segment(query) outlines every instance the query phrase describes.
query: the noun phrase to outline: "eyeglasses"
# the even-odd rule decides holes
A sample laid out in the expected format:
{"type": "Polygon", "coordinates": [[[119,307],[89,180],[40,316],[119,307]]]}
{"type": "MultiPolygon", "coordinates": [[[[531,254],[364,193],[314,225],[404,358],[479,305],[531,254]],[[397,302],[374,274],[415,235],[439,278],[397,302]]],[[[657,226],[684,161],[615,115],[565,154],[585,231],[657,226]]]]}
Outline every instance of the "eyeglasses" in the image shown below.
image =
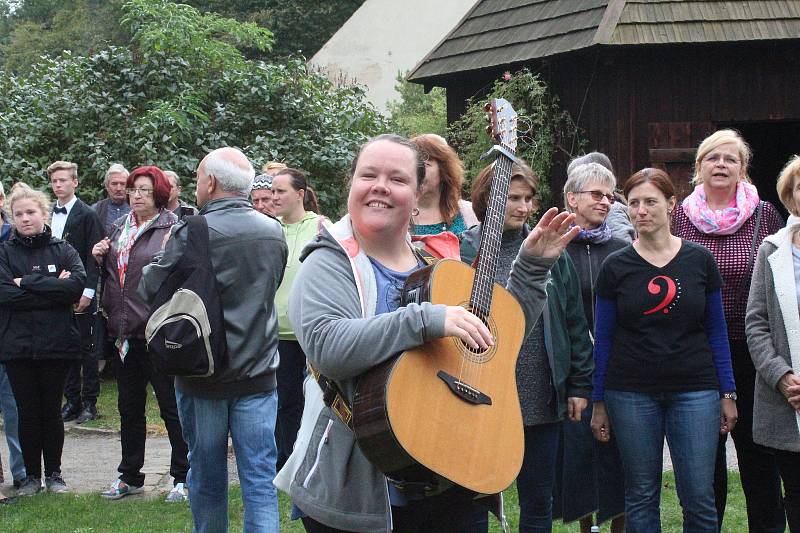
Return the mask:
{"type": "Polygon", "coordinates": [[[717,164],[721,160],[727,165],[731,166],[735,166],[740,164],[740,160],[735,157],[727,155],[724,156],[719,154],[710,154],[703,159],[703,161],[712,164],[717,164]]]}
{"type": "Polygon", "coordinates": [[[590,194],[594,201],[601,201],[605,197],[611,205],[617,200],[613,194],[606,194],[601,191],[597,190],[582,190],[577,193],[585,193],[590,194]]]}
{"type": "Polygon", "coordinates": [[[141,188],[126,188],[126,193],[132,196],[137,193],[143,197],[150,197],[153,193],[153,189],[141,188]]]}

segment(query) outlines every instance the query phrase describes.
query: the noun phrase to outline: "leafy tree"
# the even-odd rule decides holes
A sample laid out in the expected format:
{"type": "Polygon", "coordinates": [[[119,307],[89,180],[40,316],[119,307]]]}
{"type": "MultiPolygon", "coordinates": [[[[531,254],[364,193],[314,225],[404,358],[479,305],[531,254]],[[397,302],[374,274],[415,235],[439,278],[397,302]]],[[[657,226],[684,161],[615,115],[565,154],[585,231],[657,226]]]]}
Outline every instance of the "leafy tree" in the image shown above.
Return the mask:
{"type": "Polygon", "coordinates": [[[290,1],[280,0],[190,0],[186,2],[203,11],[214,11],[241,21],[249,21],[272,30],[276,40],[271,57],[284,57],[300,55],[310,59],[362,4],[365,0],[294,0],[290,1]]]}
{"type": "Polygon", "coordinates": [[[4,69],[16,72],[24,72],[43,55],[58,56],[65,50],[80,54],[88,53],[109,43],[123,45],[129,41],[130,35],[118,25],[122,9],[122,0],[26,0],[18,5],[13,14],[9,11],[3,16],[0,25],[0,55],[4,69]]]}
{"type": "Polygon", "coordinates": [[[467,176],[475,176],[488,162],[479,158],[485,153],[489,143],[485,131],[487,124],[484,107],[487,100],[493,98],[504,98],[511,102],[519,117],[517,130],[518,142],[516,154],[524,159],[540,177],[539,199],[542,209],[556,204],[546,178],[550,174],[554,156],[560,154],[571,156],[579,152],[586,141],[580,140],[579,133],[568,112],[560,108],[558,98],[550,92],[544,81],[526,68],[514,74],[505,73],[503,77],[496,81],[486,97],[479,99],[471,98],[463,116],[450,126],[448,138],[459,153],[465,165],[467,176]],[[577,138],[578,142],[572,148],[572,141],[577,138]]]}
{"type": "MultiPolygon", "coordinates": [[[[125,4],[123,23],[132,36],[132,47],[110,47],[84,57],[66,52],[56,58],[43,58],[32,66],[29,76],[0,75],[0,175],[6,185],[22,179],[38,187],[46,184],[42,169],[55,159],[69,159],[78,163],[81,177],[81,196],[93,201],[102,195],[102,176],[110,163],[120,161],[130,168],[148,163],[173,170],[185,178],[193,173],[200,159],[210,150],[224,145],[241,147],[257,166],[274,158],[309,171],[324,210],[334,216],[343,206],[342,192],[347,167],[357,146],[372,134],[385,130],[385,121],[365,99],[363,90],[358,86],[337,87],[325,78],[308,71],[300,59],[274,65],[245,59],[239,48],[267,50],[273,41],[270,32],[253,24],[244,24],[163,0],[131,0],[125,4]]],[[[193,185],[183,188],[191,195],[193,185]]]]}
{"type": "Polygon", "coordinates": [[[446,94],[443,88],[436,87],[426,94],[422,85],[411,83],[405,80],[405,76],[398,74],[397,81],[395,88],[400,95],[400,100],[389,102],[387,107],[391,117],[390,121],[393,131],[410,137],[416,135],[424,133],[435,133],[445,137],[447,130],[446,103],[446,94]]]}

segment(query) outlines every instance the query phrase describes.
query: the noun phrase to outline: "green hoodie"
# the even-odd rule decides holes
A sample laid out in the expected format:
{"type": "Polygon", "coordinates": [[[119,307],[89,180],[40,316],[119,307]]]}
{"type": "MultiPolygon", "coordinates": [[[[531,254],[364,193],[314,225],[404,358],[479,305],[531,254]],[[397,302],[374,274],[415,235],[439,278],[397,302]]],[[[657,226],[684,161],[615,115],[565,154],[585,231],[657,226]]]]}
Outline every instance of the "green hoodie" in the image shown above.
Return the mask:
{"type": "Polygon", "coordinates": [[[291,224],[281,222],[289,252],[283,280],[275,295],[275,306],[277,311],[279,327],[279,340],[297,341],[291,322],[288,317],[288,305],[289,295],[295,278],[300,266],[300,256],[301,252],[308,242],[312,240],[319,232],[322,226],[328,227],[332,224],[327,218],[308,210],[299,222],[291,224]]]}

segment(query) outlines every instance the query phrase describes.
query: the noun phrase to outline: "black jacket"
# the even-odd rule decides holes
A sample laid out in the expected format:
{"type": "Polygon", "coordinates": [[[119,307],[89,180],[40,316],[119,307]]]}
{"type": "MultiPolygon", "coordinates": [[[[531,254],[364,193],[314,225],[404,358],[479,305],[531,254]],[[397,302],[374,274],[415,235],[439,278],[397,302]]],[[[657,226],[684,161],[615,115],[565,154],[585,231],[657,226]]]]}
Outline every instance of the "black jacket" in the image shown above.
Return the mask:
{"type": "Polygon", "coordinates": [[[585,242],[578,242],[574,240],[568,244],[567,251],[579,276],[584,310],[591,333],[594,335],[594,316],[595,298],[594,287],[602,264],[608,255],[628,245],[625,241],[616,237],[613,237],[604,243],[600,244],[593,244],[585,242]]]}
{"type": "Polygon", "coordinates": [[[85,286],[89,288],[96,288],[99,272],[96,262],[91,254],[92,248],[103,238],[104,230],[97,213],[89,206],[77,198],[75,203],[69,213],[63,232],[62,239],[66,241],[77,251],[86,272],[86,281],[85,286]]]}
{"type": "Polygon", "coordinates": [[[86,276],[82,263],[75,249],[65,241],[51,237],[47,227],[46,233],[31,242],[14,234],[9,241],[0,245],[0,362],[18,359],[80,359],[80,336],[72,305],[79,300],[83,290],[86,276]],[[63,269],[72,274],[66,279],[57,278],[63,269]],[[14,278],[21,278],[20,287],[13,282],[14,278]]]}

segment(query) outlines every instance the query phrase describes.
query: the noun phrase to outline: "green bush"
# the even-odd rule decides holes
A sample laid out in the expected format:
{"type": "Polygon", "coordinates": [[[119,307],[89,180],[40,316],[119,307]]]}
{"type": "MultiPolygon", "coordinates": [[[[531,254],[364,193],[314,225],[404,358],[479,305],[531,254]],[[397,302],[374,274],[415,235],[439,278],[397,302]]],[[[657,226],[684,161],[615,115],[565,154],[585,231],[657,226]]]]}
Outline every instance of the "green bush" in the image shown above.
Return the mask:
{"type": "MultiPolygon", "coordinates": [[[[256,166],[273,159],[308,170],[324,211],[334,217],[345,206],[342,191],[347,167],[357,146],[370,136],[387,129],[385,119],[365,100],[363,88],[356,86],[337,87],[322,76],[308,71],[301,59],[275,65],[246,59],[239,49],[268,49],[272,42],[271,33],[264,28],[198,12],[195,8],[162,0],[131,0],[124,5],[123,21],[133,36],[131,48],[110,47],[84,57],[66,52],[56,59],[43,58],[23,77],[0,72],[0,177],[6,186],[21,179],[41,188],[47,184],[43,169],[55,159],[69,159],[79,164],[81,185],[79,195],[92,202],[102,196],[102,177],[111,162],[121,162],[130,168],[151,163],[176,172],[185,179],[192,175],[200,159],[211,149],[232,145],[243,149],[256,166]]],[[[191,196],[195,186],[187,183],[184,192],[191,196]]]]}

